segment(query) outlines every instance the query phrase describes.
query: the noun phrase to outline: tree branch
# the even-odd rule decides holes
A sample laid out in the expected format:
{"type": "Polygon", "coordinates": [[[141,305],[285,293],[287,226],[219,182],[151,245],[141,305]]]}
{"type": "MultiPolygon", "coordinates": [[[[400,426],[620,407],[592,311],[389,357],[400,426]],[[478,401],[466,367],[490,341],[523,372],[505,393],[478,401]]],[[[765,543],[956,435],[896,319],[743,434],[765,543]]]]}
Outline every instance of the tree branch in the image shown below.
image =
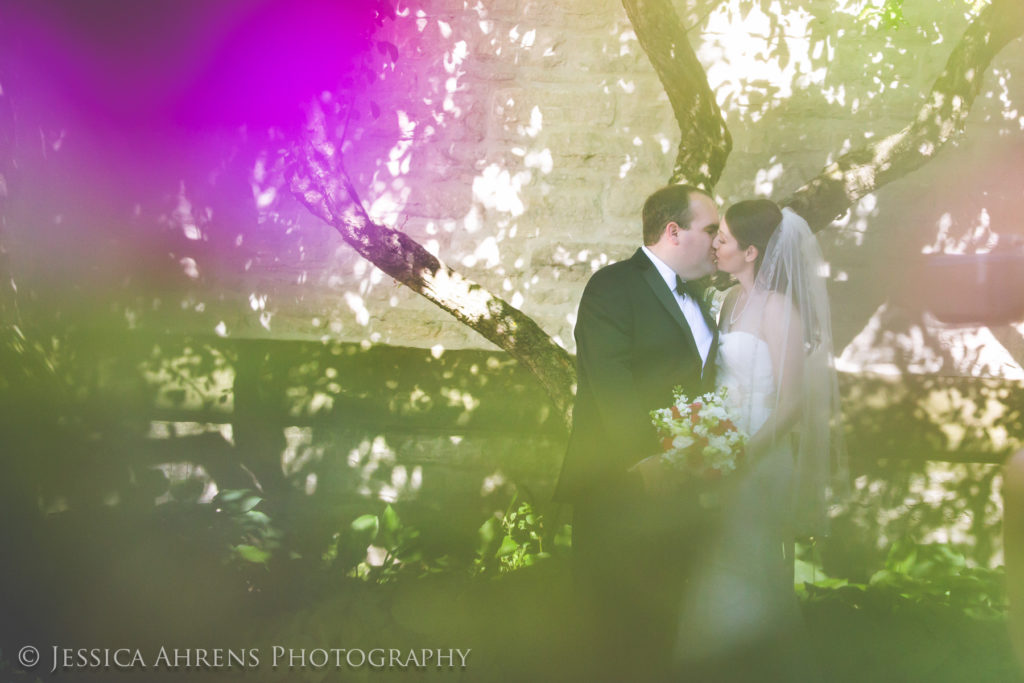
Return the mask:
{"type": "Polygon", "coordinates": [[[680,130],[681,137],[670,183],[686,182],[711,191],[719,179],[732,148],[732,139],[714,95],[708,83],[705,71],[690,44],[684,27],[670,0],[623,0],[623,5],[633,26],[641,46],[648,56],[668,96],[680,130]]]}
{"type": "Polygon", "coordinates": [[[305,147],[296,155],[294,171],[290,180],[292,192],[309,210],[336,229],[350,246],[384,272],[421,295],[508,353],[532,372],[540,381],[556,407],[564,424],[568,427],[576,377],[573,360],[567,351],[559,346],[527,315],[449,267],[406,234],[373,222],[366,212],[356,191],[343,166],[341,153],[327,137],[323,108],[315,104],[311,109],[305,147]]]}
{"type": "Polygon", "coordinates": [[[1024,33],[1024,3],[1019,0],[994,0],[970,24],[948,58],[945,68],[934,84],[913,122],[900,131],[869,145],[845,154],[781,203],[792,208],[806,219],[815,231],[821,230],[846,211],[855,201],[916,169],[931,159],[943,145],[962,132],[968,113],[981,88],[982,77],[995,55],[1012,40],[1024,33]]]}

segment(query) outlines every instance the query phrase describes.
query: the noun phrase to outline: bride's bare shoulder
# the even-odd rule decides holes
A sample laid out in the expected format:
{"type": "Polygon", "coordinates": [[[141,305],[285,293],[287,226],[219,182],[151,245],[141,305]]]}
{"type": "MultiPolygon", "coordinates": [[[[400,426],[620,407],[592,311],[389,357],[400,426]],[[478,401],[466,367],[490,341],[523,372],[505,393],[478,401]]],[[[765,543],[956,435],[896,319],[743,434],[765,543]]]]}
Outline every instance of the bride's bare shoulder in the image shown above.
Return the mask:
{"type": "Polygon", "coordinates": [[[765,298],[761,327],[763,336],[773,348],[780,349],[787,346],[787,338],[794,342],[800,338],[799,331],[802,327],[799,312],[787,296],[778,292],[769,292],[765,298]]]}
{"type": "Polygon", "coordinates": [[[769,291],[765,298],[765,312],[769,315],[780,315],[788,313],[796,313],[796,310],[789,298],[785,294],[775,291],[769,291]]]}

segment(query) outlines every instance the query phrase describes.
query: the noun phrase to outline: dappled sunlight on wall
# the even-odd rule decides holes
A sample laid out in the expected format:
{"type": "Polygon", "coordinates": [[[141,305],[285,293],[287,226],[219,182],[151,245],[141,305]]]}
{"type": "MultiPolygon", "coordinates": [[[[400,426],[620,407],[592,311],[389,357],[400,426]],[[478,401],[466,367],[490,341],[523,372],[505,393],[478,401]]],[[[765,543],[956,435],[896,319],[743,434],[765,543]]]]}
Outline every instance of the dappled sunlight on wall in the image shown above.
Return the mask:
{"type": "Polygon", "coordinates": [[[1024,369],[986,327],[955,328],[944,325],[930,316],[911,313],[888,305],[882,305],[864,328],[842,351],[836,366],[844,372],[871,372],[895,377],[904,373],[952,375],[970,377],[999,377],[1011,380],[1024,380],[1024,369]]]}
{"type": "Polygon", "coordinates": [[[970,565],[994,566],[1002,561],[998,534],[1002,520],[1000,461],[1023,443],[1021,413],[1024,403],[1021,383],[989,378],[912,374],[894,376],[841,374],[845,434],[851,456],[851,493],[832,523],[833,538],[843,540],[825,545],[826,566],[830,561],[855,575],[886,555],[889,545],[901,539],[951,543],[966,555],[970,565]]]}
{"type": "Polygon", "coordinates": [[[895,29],[876,26],[862,14],[869,8],[863,2],[811,3],[792,6],[736,0],[720,5],[709,16],[706,37],[699,51],[734,134],[735,150],[719,189],[735,187],[730,193],[782,196],[818,173],[823,166],[841,154],[875,138],[895,132],[907,123],[907,115],[921,102],[922,86],[934,79],[949,50],[949,42],[965,24],[965,7],[947,7],[940,22],[932,17],[935,7],[913,6],[905,8],[907,23],[895,29]],[[774,157],[761,169],[775,176],[767,184],[759,171],[752,185],[748,166],[735,163],[749,153],[774,157]]]}
{"type": "Polygon", "coordinates": [[[857,477],[853,484],[851,497],[834,526],[845,538],[846,548],[830,547],[827,551],[838,565],[846,562],[844,569],[857,574],[857,563],[883,557],[894,544],[911,537],[918,543],[949,543],[967,556],[969,566],[995,567],[1003,564],[1003,555],[998,533],[1002,519],[1002,502],[999,493],[999,466],[985,464],[960,464],[940,462],[916,463],[905,469],[891,462],[878,471],[857,477]]]}
{"type": "MultiPolygon", "coordinates": [[[[871,263],[858,262],[854,251],[837,243],[832,253],[834,270],[852,273],[852,285],[860,285],[860,303],[837,301],[848,311],[864,306],[861,327],[847,326],[847,321],[839,320],[843,367],[849,371],[910,372],[934,372],[951,375],[1021,379],[1024,353],[1021,323],[962,326],[948,326],[927,313],[927,300],[953,302],[978,314],[993,307],[993,302],[1015,295],[999,288],[1013,285],[993,270],[990,291],[974,291],[976,274],[964,272],[958,277],[949,276],[934,284],[925,264],[931,255],[1014,252],[1024,234],[1019,218],[1024,208],[1024,190],[1016,178],[1024,141],[1006,135],[1006,129],[992,110],[981,109],[970,119],[975,140],[944,152],[943,162],[920,170],[905,181],[899,196],[871,198],[871,211],[863,217],[851,214],[851,227],[862,222],[863,229],[841,229],[834,235],[822,235],[824,245],[830,240],[847,240],[877,254],[871,263]],[[868,311],[863,294],[874,288],[881,300],[868,311]],[[872,285],[856,275],[866,269],[877,275],[872,285]],[[868,226],[877,230],[886,225],[887,233],[869,232],[868,226]],[[921,290],[925,282],[935,289],[921,290]]],[[[847,283],[838,283],[840,292],[847,283]]]]}
{"type": "MultiPolygon", "coordinates": [[[[568,295],[562,286],[536,270],[547,266],[545,245],[539,263],[532,253],[536,245],[559,240],[558,233],[573,233],[561,216],[593,226],[608,223],[599,199],[615,178],[594,171],[590,187],[577,174],[582,160],[611,158],[592,125],[575,126],[573,112],[578,109],[590,123],[596,95],[602,130],[614,124],[613,94],[604,83],[614,84],[617,93],[632,89],[626,80],[601,77],[589,86],[563,72],[567,60],[581,60],[585,69],[596,63],[593,54],[573,51],[577,37],[559,31],[559,23],[569,20],[561,13],[533,5],[512,25],[481,5],[468,12],[450,15],[412,9],[404,19],[415,23],[416,31],[403,30],[399,19],[393,29],[403,37],[395,41],[403,56],[374,96],[383,113],[380,120],[367,124],[347,153],[353,175],[366,181],[365,200],[375,218],[394,224],[495,293],[543,320],[565,320],[568,295]],[[400,160],[391,155],[389,169],[374,168],[376,151],[365,147],[375,129],[400,105],[404,116],[417,121],[400,160]],[[532,87],[525,85],[527,73],[540,82],[532,87]],[[535,28],[523,29],[531,20],[539,22],[535,28]],[[399,171],[384,187],[381,180],[399,171]],[[582,200],[586,211],[574,211],[582,200]],[[404,194],[393,191],[401,182],[404,194]]],[[[476,342],[442,314],[429,317],[430,308],[408,292],[366,284],[366,274],[355,271],[361,304],[352,327],[350,313],[335,309],[332,330],[346,338],[361,336],[375,342],[396,342],[415,328],[416,344],[437,342],[449,349],[476,342]]],[[[353,287],[346,263],[356,258],[342,247],[335,254],[335,287],[353,287]]],[[[615,31],[600,30],[601,42],[584,44],[619,54],[621,18],[615,31]]],[[[622,245],[610,260],[625,256],[636,237],[623,233],[622,245]]],[[[571,328],[563,322],[553,332],[563,345],[571,336],[571,328]]],[[[634,44],[628,63],[644,59],[634,44]]],[[[636,164],[624,153],[614,163],[636,164]]],[[[661,155],[668,153],[667,141],[656,145],[661,155]]],[[[636,145],[627,138],[624,147],[636,145]]]]}
{"type": "Polygon", "coordinates": [[[704,42],[699,53],[702,62],[710,65],[707,70],[708,78],[719,99],[727,109],[737,105],[744,108],[746,118],[755,123],[763,118],[763,111],[758,105],[792,97],[794,88],[806,89],[823,85],[827,62],[833,55],[834,50],[824,35],[814,42],[808,39],[811,34],[810,24],[815,18],[801,6],[782,12],[777,4],[767,11],[759,6],[742,11],[738,2],[723,4],[710,14],[705,31],[711,39],[704,42]],[[812,53],[818,63],[812,63],[812,53]]]}

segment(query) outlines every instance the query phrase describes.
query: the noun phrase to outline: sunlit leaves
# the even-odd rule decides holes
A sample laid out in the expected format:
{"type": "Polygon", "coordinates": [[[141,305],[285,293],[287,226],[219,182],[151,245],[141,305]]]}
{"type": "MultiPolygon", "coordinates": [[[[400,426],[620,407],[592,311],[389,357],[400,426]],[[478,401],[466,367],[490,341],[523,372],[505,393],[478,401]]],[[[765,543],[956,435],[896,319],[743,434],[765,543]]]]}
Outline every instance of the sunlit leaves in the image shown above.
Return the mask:
{"type": "Polygon", "coordinates": [[[875,28],[886,30],[894,30],[900,28],[908,23],[903,14],[903,8],[904,0],[883,0],[879,6],[876,0],[870,0],[861,12],[858,18],[875,28]]]}

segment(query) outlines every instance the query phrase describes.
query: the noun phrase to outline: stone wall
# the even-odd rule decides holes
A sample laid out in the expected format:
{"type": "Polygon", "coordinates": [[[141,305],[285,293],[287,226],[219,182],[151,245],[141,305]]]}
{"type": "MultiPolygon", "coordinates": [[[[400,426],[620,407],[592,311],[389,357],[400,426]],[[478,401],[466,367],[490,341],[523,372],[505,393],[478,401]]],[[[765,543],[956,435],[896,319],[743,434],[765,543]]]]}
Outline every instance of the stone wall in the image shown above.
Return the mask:
{"type": "MultiPolygon", "coordinates": [[[[571,351],[576,302],[587,278],[600,265],[627,257],[638,245],[638,213],[644,197],[669,177],[678,137],[666,96],[618,1],[487,2],[465,9],[462,2],[431,0],[415,5],[386,30],[401,54],[393,72],[368,96],[382,109],[381,118],[356,131],[347,158],[366,202],[381,221],[401,227],[451,264],[522,308],[571,351]]],[[[700,14],[691,37],[727,117],[735,146],[717,192],[723,204],[758,194],[781,199],[843,152],[898,130],[910,122],[966,24],[964,5],[909,0],[904,7],[908,24],[898,29],[872,28],[870,19],[856,19],[863,3],[815,2],[777,14],[766,13],[759,3],[728,2],[700,14]]],[[[1018,232],[1024,196],[1012,172],[1024,149],[1024,120],[1017,106],[1024,94],[1017,73],[1024,64],[1024,45],[1018,40],[1006,48],[990,69],[962,140],[944,150],[925,168],[866,198],[821,237],[831,271],[838,346],[843,347],[868,325],[899,328],[861,341],[860,353],[848,358],[850,369],[870,368],[879,355],[911,338],[914,325],[933,337],[918,315],[884,307],[890,293],[903,287],[907,260],[943,233],[953,242],[977,230],[1018,232]]],[[[300,254],[257,253],[257,297],[264,297],[271,334],[441,348],[488,347],[482,339],[364,262],[333,233],[295,211],[300,254]]],[[[1004,354],[983,368],[950,362],[941,371],[969,375],[1014,365],[1004,354]]],[[[1020,333],[1006,328],[1002,341],[1011,343],[1020,333]]],[[[900,357],[924,352],[910,347],[900,357]]]]}

